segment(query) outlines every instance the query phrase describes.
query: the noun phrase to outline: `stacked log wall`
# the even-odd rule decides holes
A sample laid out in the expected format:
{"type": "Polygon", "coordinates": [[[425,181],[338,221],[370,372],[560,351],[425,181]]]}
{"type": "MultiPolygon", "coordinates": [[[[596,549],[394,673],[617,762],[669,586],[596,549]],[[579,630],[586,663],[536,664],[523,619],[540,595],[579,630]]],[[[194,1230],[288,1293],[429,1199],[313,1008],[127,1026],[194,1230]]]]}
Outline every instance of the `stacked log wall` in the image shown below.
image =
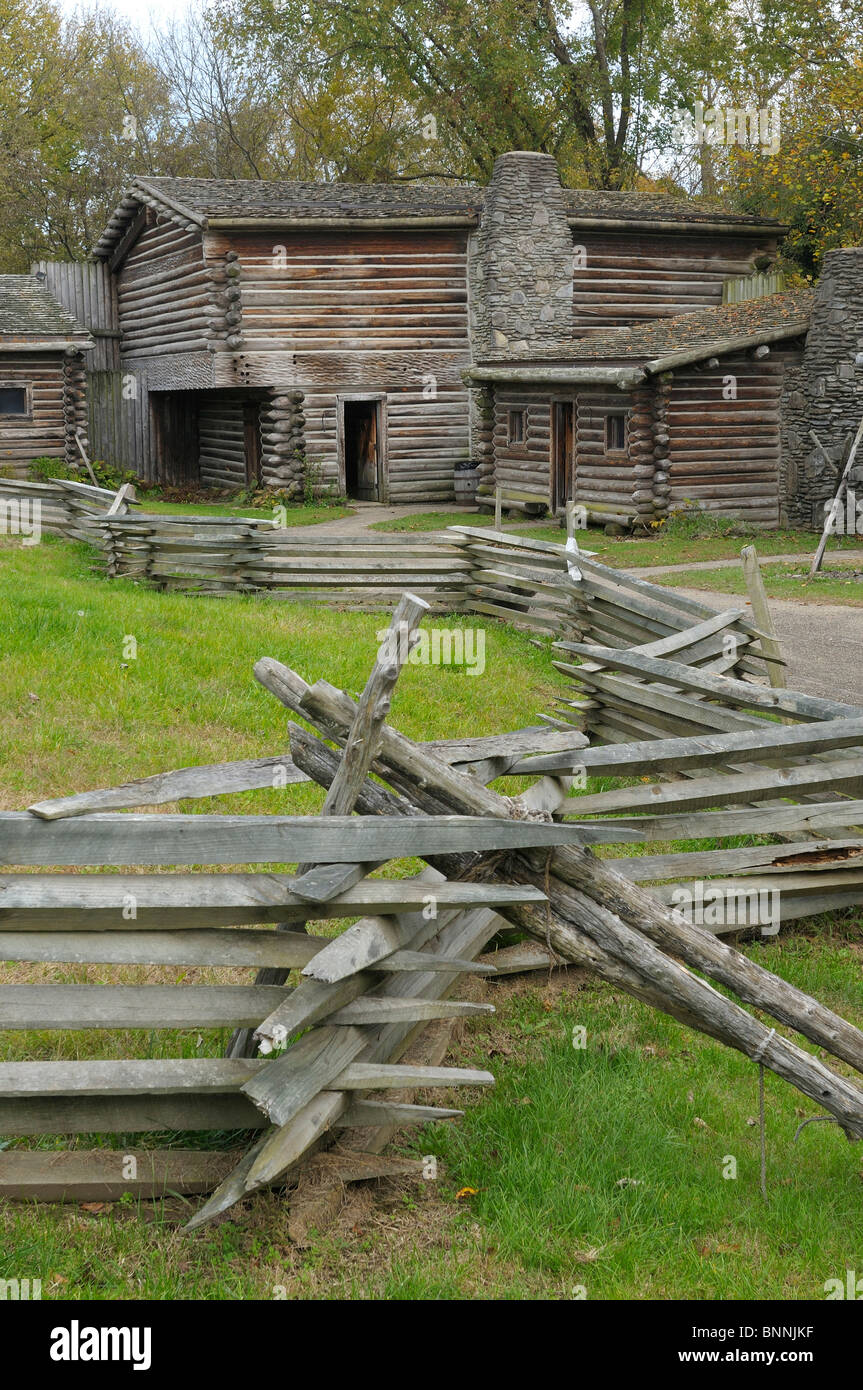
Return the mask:
{"type": "MultiPolygon", "coordinates": [[[[610,414],[623,414],[629,416],[633,402],[631,394],[605,388],[584,388],[579,391],[577,400],[575,449],[576,453],[575,502],[613,518],[629,519],[636,513],[632,495],[635,489],[635,476],[629,450],[635,439],[630,425],[627,429],[626,448],[622,454],[609,454],[606,449],[606,420],[610,414]]],[[[639,449],[649,439],[646,431],[638,434],[639,449]]]]}
{"type": "Polygon", "coordinates": [[[201,399],[198,411],[198,431],[201,486],[214,489],[238,490],[246,486],[246,470],[244,404],[242,399],[219,393],[201,399]]]}
{"type": "Polygon", "coordinates": [[[204,262],[202,236],[200,230],[183,227],[161,215],[144,228],[121,265],[116,279],[121,357],[146,358],[171,354],[208,350],[217,313],[213,275],[204,262]]]}
{"type": "Polygon", "coordinates": [[[682,368],[675,372],[667,411],[670,467],[670,505],[673,510],[696,506],[765,525],[777,526],[779,516],[780,405],[784,376],[783,353],[776,351],[757,361],[745,355],[724,358],[715,369],[682,368]]]}
{"type": "Polygon", "coordinates": [[[32,414],[25,416],[8,416],[0,418],[0,472],[5,476],[27,478],[31,461],[43,456],[65,459],[67,450],[65,376],[64,357],[59,353],[29,353],[23,354],[5,353],[0,356],[0,383],[7,386],[29,388],[32,414]]]}
{"type": "Polygon", "coordinates": [[[206,234],[206,263],[216,266],[234,252],[239,270],[241,350],[215,355],[217,384],[268,387],[280,392],[301,390],[305,420],[304,454],[318,482],[338,484],[338,396],[384,393],[389,499],[394,501],[451,499],[455,465],[470,458],[468,394],[459,374],[469,362],[466,232],[452,230],[280,230],[206,234]]]}
{"type": "Polygon", "coordinates": [[[494,484],[536,492],[551,502],[551,394],[547,387],[514,386],[498,386],[495,390],[493,434],[494,458],[494,484]],[[522,443],[509,443],[509,415],[511,411],[524,411],[524,437],[522,443]]]}
{"type": "Polygon", "coordinates": [[[590,232],[574,229],[573,327],[577,336],[588,336],[650,319],[668,317],[721,305],[724,280],[752,274],[755,257],[775,252],[776,238],[702,233],[698,235],[624,232],[590,232]]]}

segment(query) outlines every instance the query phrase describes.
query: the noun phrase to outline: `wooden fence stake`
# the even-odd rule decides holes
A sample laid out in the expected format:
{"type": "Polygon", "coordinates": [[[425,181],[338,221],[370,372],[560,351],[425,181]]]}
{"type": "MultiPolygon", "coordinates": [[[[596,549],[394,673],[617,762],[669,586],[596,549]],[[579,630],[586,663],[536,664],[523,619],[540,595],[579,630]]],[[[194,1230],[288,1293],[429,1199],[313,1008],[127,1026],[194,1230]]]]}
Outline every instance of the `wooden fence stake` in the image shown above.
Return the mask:
{"type": "Polygon", "coordinates": [[[754,546],[746,546],[740,551],[745,582],[755,621],[762,634],[760,642],[771,686],[781,688],[787,687],[780,646],[769,605],[758,556],[754,546]]]}

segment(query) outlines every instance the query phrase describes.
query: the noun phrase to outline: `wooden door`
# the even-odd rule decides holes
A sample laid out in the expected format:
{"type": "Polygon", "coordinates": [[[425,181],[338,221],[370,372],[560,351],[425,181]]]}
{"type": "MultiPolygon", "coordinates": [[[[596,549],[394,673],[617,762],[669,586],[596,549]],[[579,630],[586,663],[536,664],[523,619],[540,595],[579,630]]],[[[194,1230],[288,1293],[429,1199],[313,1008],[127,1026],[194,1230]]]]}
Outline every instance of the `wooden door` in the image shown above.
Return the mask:
{"type": "Polygon", "coordinates": [[[574,406],[571,400],[553,402],[552,457],[552,481],[551,492],[553,508],[556,512],[563,508],[568,500],[572,500],[575,494],[574,457],[574,406]]]}
{"type": "Polygon", "coordinates": [[[243,402],[243,427],[246,485],[254,489],[262,485],[262,458],[260,428],[260,409],[258,401],[251,400],[243,402]]]}
{"type": "Polygon", "coordinates": [[[345,486],[346,495],[361,501],[381,501],[380,403],[376,400],[346,400],[343,405],[343,439],[345,486]]]}

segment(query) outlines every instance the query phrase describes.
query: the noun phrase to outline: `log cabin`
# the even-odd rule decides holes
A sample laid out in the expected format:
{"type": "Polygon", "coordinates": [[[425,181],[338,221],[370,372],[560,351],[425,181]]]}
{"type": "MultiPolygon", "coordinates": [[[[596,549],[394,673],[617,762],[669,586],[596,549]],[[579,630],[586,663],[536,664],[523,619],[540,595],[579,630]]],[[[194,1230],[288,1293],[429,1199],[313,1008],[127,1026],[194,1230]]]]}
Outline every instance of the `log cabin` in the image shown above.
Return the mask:
{"type": "Polygon", "coordinates": [[[538,353],[519,363],[486,360],[469,371],[468,377],[488,390],[495,484],[534,493],[555,512],[574,500],[583,520],[618,525],[650,525],[674,512],[699,508],[774,528],[788,522],[788,479],[783,473],[783,429],[803,359],[814,304],[813,292],[805,289],[643,322],[626,328],[573,340],[567,354],[538,353]]]}
{"type": "Polygon", "coordinates": [[[42,457],[60,458],[69,465],[81,459],[78,441],[87,449],[85,355],[94,345],[90,335],[51,294],[37,275],[0,275],[0,476],[27,477],[33,460],[42,457]]]}
{"type": "MultiPolygon", "coordinates": [[[[489,186],[359,185],[147,177],[133,180],[94,250],[99,273],[110,277],[115,314],[116,358],[109,373],[94,373],[93,395],[138,422],[127,429],[97,410],[92,419],[94,447],[128,438],[135,456],[115,459],[156,483],[225,489],[267,486],[294,496],[327,483],[359,501],[450,502],[458,469],[476,470],[482,499],[493,493],[496,467],[507,477],[511,461],[496,453],[494,383],[469,376],[472,369],[566,357],[572,344],[722,305],[724,282],[770,267],[783,231],[780,224],[666,194],[564,189],[552,156],[516,150],[497,159],[489,186]]],[[[545,488],[549,504],[555,505],[550,433],[540,403],[525,424],[529,446],[547,449],[545,488]]]]}

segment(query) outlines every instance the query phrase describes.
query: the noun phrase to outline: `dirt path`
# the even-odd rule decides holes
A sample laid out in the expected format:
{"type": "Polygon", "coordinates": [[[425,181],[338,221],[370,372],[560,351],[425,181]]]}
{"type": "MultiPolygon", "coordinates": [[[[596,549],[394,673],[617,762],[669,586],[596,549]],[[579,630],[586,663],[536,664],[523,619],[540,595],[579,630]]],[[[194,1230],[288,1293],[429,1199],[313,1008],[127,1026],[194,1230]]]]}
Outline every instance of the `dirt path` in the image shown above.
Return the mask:
{"type": "MultiPolygon", "coordinates": [[[[769,599],[770,608],[786,661],[788,686],[807,693],[863,706],[863,609],[828,604],[808,605],[788,600],[769,599]]],[[[745,595],[720,594],[692,589],[676,590],[698,600],[719,611],[734,606],[749,606],[745,595]]]]}
{"type": "Polygon", "coordinates": [[[351,501],[349,505],[355,509],[352,515],[318,523],[308,526],[287,528],[298,536],[304,534],[317,536],[323,534],[344,536],[383,535],[388,534],[372,530],[372,523],[395,520],[415,514],[427,513],[431,511],[449,514],[464,515],[465,507],[459,504],[442,504],[423,503],[412,505],[389,506],[377,503],[351,501]]]}
{"type": "MultiPolygon", "coordinates": [[[[641,578],[649,578],[667,573],[674,570],[699,571],[740,567],[741,562],[739,556],[729,558],[690,562],[677,565],[664,564],[635,568],[627,571],[641,578]]],[[[762,565],[777,563],[811,563],[812,552],[805,554],[795,553],[760,556],[762,565]]],[[[825,557],[825,564],[829,565],[830,557],[856,562],[863,562],[863,549],[849,549],[828,553],[825,557]]]]}

